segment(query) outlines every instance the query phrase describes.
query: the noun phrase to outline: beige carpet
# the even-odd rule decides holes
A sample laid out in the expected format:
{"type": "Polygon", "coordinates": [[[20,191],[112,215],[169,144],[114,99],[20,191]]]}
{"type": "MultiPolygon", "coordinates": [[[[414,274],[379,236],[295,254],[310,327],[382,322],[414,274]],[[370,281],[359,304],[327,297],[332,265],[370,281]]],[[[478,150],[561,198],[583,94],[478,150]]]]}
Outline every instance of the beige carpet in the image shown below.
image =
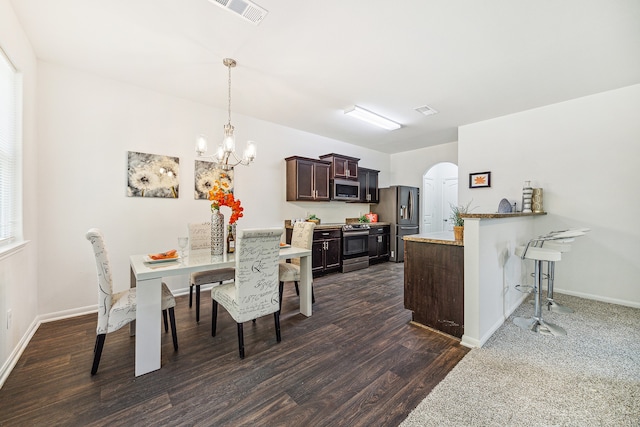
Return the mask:
{"type": "Polygon", "coordinates": [[[428,426],[577,426],[581,427],[602,426],[620,427],[629,426],[640,426],[640,310],[611,304],[556,294],[556,300],[574,309],[576,313],[564,314],[544,312],[543,318],[567,329],[568,336],[554,337],[536,334],[519,328],[512,323],[513,316],[530,316],[534,307],[525,301],[482,348],[472,350],[404,421],[401,427],[428,426]]]}

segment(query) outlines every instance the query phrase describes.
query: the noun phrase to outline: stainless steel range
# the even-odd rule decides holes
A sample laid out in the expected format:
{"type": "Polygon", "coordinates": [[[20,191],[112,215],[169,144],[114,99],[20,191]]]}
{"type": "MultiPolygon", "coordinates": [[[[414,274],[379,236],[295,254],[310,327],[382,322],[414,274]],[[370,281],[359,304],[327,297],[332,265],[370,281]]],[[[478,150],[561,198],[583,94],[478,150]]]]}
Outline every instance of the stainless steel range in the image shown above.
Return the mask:
{"type": "Polygon", "coordinates": [[[347,224],[342,227],[342,272],[348,272],[364,268],[368,268],[369,264],[369,256],[368,243],[370,226],[365,223],[359,223],[355,224],[347,224]]]}

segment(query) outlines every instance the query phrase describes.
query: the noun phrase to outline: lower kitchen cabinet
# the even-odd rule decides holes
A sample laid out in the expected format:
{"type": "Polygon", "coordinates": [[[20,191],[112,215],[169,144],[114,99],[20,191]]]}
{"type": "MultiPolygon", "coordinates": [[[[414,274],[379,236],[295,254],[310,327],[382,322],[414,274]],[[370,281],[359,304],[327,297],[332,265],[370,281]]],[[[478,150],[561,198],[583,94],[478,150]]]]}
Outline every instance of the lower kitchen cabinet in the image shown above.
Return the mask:
{"type": "Polygon", "coordinates": [[[405,241],[404,278],[404,306],[413,312],[412,317],[413,321],[443,332],[455,337],[461,338],[464,332],[464,246],[410,241],[405,241]]]}
{"type": "Polygon", "coordinates": [[[390,226],[376,226],[372,225],[369,231],[368,247],[369,251],[369,263],[371,264],[379,262],[385,262],[389,260],[390,250],[390,226]]]}
{"type": "Polygon", "coordinates": [[[341,266],[341,230],[316,230],[314,233],[312,248],[312,274],[322,274],[339,270],[341,266]]]}

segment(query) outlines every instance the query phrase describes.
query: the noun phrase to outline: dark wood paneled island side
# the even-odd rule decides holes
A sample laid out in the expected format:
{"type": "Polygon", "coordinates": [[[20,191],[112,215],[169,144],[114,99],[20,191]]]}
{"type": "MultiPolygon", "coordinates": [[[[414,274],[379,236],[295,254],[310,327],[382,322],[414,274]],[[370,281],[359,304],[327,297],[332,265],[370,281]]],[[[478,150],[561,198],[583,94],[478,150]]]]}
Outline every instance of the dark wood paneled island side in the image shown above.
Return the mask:
{"type": "Polygon", "coordinates": [[[413,312],[412,320],[417,323],[461,339],[464,332],[464,250],[463,243],[455,240],[452,232],[442,232],[412,235],[404,237],[405,256],[404,265],[404,306],[413,312]]]}

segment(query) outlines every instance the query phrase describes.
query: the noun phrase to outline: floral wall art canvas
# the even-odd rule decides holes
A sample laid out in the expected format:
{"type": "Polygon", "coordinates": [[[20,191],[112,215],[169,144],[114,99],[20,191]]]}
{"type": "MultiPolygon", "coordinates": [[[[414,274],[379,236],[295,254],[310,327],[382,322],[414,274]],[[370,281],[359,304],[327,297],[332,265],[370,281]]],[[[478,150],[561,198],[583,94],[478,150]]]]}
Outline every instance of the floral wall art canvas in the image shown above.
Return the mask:
{"type": "Polygon", "coordinates": [[[149,197],[172,198],[178,198],[179,194],[179,158],[175,157],[128,151],[128,181],[127,196],[132,197],[149,197]]]}
{"type": "Polygon", "coordinates": [[[195,174],[194,178],[195,188],[194,198],[208,200],[210,190],[216,191],[220,189],[227,193],[233,193],[233,182],[234,170],[225,171],[215,167],[215,163],[205,161],[195,160],[195,174]]]}

